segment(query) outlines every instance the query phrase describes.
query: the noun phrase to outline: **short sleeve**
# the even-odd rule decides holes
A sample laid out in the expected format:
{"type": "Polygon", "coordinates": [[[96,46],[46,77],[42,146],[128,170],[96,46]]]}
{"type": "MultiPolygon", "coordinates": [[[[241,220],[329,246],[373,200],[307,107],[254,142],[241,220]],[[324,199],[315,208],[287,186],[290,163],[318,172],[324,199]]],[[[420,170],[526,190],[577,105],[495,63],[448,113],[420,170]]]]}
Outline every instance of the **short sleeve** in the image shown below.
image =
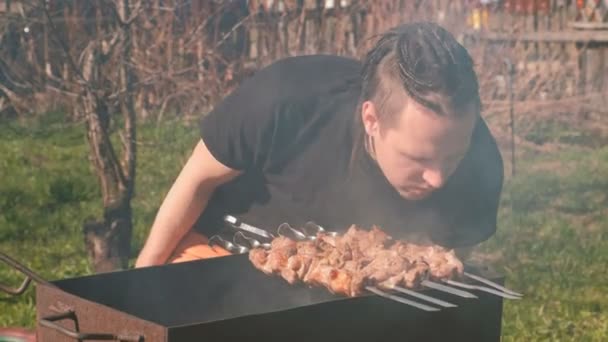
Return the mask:
{"type": "Polygon", "coordinates": [[[273,133],[276,129],[275,121],[286,98],[281,91],[280,77],[283,72],[280,63],[276,63],[260,70],[244,81],[231,93],[214,107],[212,111],[204,116],[200,122],[200,128],[201,138],[214,157],[223,164],[235,170],[244,170],[259,167],[267,157],[271,146],[273,133]]]}
{"type": "Polygon", "coordinates": [[[474,133],[473,143],[469,152],[452,178],[448,183],[440,199],[441,215],[447,229],[440,231],[435,238],[441,244],[450,246],[452,248],[474,246],[488,239],[496,232],[498,212],[504,177],[503,161],[496,143],[484,121],[480,119],[474,133]]]}

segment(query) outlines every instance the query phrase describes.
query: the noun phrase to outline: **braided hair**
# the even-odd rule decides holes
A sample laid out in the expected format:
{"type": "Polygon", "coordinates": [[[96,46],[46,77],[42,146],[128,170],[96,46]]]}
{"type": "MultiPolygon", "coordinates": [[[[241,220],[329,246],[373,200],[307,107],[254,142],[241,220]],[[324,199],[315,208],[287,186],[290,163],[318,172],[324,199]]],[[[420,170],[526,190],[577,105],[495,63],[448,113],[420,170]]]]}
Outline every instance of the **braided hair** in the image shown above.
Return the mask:
{"type": "Polygon", "coordinates": [[[464,47],[446,30],[433,22],[414,22],[398,26],[383,34],[363,59],[361,92],[357,114],[357,125],[358,135],[353,156],[361,147],[361,143],[365,137],[361,115],[362,104],[366,101],[371,101],[375,105],[380,122],[391,124],[398,118],[406,101],[411,99],[430,110],[437,115],[459,117],[467,115],[474,111],[478,114],[481,110],[478,82],[472,58],[464,47]]]}

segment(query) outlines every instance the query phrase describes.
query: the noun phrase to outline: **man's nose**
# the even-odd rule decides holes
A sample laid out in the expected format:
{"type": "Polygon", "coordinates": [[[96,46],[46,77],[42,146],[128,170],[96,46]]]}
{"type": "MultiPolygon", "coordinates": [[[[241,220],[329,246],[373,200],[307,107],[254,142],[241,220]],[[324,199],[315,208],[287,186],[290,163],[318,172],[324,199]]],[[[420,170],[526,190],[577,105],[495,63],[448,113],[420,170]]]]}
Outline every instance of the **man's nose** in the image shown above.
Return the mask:
{"type": "Polygon", "coordinates": [[[445,184],[446,176],[445,172],[441,170],[439,170],[427,169],[423,174],[423,178],[428,185],[435,189],[439,189],[440,188],[445,184]]]}

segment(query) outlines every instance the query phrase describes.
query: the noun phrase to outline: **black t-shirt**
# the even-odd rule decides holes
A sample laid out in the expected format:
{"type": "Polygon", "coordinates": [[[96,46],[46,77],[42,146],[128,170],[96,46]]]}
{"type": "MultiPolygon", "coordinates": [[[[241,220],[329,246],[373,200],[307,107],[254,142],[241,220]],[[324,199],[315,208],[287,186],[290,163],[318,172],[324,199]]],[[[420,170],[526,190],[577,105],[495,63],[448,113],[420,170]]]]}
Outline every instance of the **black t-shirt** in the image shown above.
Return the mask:
{"type": "Polygon", "coordinates": [[[215,158],[230,168],[244,171],[243,175],[217,189],[195,226],[197,230],[209,236],[220,232],[223,214],[231,214],[250,224],[274,233],[279,225],[285,221],[295,227],[312,220],[330,230],[343,231],[353,224],[369,227],[376,224],[398,239],[408,233],[427,232],[435,242],[450,247],[468,246],[484,241],[495,232],[497,211],[503,178],[502,160],[495,142],[483,120],[479,120],[469,152],[443,188],[423,201],[406,201],[392,188],[372,159],[364,151],[351,163],[351,153],[355,139],[355,114],[360,91],[360,64],[357,60],[336,56],[316,55],[286,58],[262,69],[243,83],[201,121],[201,137],[215,158]]]}

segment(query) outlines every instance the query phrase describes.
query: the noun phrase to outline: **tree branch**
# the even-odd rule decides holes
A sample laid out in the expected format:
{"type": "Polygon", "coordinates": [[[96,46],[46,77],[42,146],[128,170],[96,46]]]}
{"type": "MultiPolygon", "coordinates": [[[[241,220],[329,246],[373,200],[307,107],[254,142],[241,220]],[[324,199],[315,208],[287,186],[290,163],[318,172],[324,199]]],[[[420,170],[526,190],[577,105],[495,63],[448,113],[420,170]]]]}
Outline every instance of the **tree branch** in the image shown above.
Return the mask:
{"type": "Polygon", "coordinates": [[[51,30],[52,33],[61,46],[70,67],[80,80],[84,82],[83,85],[88,86],[86,81],[83,76],[81,71],[78,67],[69,53],[69,49],[67,45],[64,40],[60,37],[58,33],[59,31],[56,26],[52,18],[46,5],[46,0],[40,0],[40,3],[51,30]]]}

